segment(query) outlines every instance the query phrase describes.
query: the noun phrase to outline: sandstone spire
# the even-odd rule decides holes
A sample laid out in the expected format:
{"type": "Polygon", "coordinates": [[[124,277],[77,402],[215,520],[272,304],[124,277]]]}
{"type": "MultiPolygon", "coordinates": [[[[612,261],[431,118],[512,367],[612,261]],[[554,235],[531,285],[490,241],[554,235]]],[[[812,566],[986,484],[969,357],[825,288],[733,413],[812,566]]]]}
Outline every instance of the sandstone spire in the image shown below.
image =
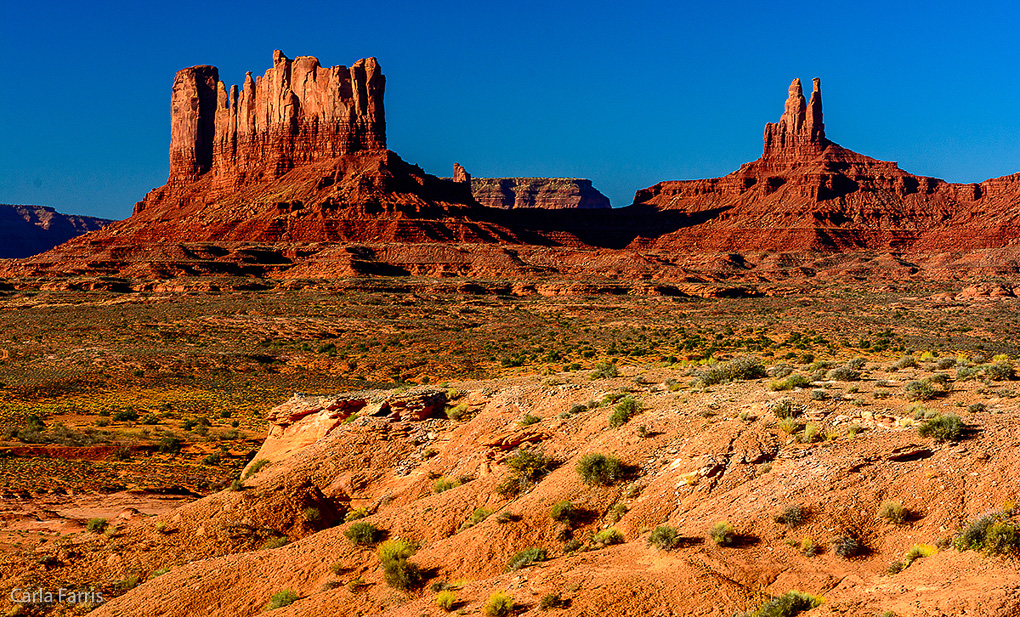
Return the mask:
{"type": "Polygon", "coordinates": [[[456,162],[454,164],[453,181],[457,183],[466,183],[470,188],[471,182],[471,175],[465,170],[463,166],[456,162]]]}
{"type": "Polygon", "coordinates": [[[278,50],[273,53],[273,67],[254,79],[249,71],[241,88],[219,82],[216,66],[196,66],[178,71],[173,88],[171,118],[170,176],[168,183],[174,185],[188,184],[209,171],[221,182],[239,184],[252,175],[278,177],[296,165],[363,150],[378,151],[386,149],[383,99],[385,79],[375,58],[358,59],[349,69],[345,66],[321,67],[316,57],[300,56],[292,60],[278,50]]]}
{"type": "Polygon", "coordinates": [[[800,79],[794,79],[790,84],[783,114],[778,123],[768,123],[765,129],[763,158],[774,157],[793,157],[810,156],[823,150],[829,143],[824,134],[824,128],[820,87],[820,78],[813,78],[813,89],[809,102],[805,102],[800,79]]]}

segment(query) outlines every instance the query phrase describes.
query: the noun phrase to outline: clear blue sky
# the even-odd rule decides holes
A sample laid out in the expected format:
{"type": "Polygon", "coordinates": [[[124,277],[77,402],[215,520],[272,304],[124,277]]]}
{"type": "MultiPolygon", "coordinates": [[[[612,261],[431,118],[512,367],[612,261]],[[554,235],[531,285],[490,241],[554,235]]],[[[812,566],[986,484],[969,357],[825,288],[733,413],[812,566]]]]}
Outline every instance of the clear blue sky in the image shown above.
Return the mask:
{"type": "Polygon", "coordinates": [[[779,118],[790,79],[822,77],[827,135],[846,148],[896,162],[910,172],[966,183],[1020,171],[1020,2],[787,1],[783,2],[638,2],[634,3],[517,1],[510,3],[410,2],[297,2],[212,2],[5,2],[0,7],[0,45],[6,65],[0,89],[0,202],[43,204],[68,212],[122,219],[148,190],[165,183],[168,166],[170,90],[175,70],[197,64],[216,64],[225,83],[240,83],[246,70],[263,74],[276,47],[290,56],[315,54],[324,65],[350,64],[360,57],[377,56],[387,77],[386,102],[389,148],[433,174],[449,175],[456,160],[476,176],[574,176],[590,178],[618,206],[629,204],[635,191],[661,180],[720,176],[760,156],[763,125],[779,118]]]}

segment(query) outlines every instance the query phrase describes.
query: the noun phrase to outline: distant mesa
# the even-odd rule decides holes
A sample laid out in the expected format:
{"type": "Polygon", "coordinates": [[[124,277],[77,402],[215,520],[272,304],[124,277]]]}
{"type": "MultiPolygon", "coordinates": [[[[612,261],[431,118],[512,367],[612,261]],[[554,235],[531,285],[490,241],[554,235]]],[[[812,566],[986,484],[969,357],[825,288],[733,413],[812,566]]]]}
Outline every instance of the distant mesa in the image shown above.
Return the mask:
{"type": "Polygon", "coordinates": [[[85,216],[61,214],[51,207],[34,205],[22,205],[0,204],[0,259],[23,258],[45,252],[70,239],[101,228],[111,220],[85,216]]]}
{"type": "Polygon", "coordinates": [[[483,178],[472,178],[459,163],[455,163],[452,181],[469,185],[473,196],[479,204],[487,207],[505,209],[539,208],[546,209],[605,209],[611,207],[610,199],[593,187],[591,180],[576,178],[529,177],[483,178]]]}

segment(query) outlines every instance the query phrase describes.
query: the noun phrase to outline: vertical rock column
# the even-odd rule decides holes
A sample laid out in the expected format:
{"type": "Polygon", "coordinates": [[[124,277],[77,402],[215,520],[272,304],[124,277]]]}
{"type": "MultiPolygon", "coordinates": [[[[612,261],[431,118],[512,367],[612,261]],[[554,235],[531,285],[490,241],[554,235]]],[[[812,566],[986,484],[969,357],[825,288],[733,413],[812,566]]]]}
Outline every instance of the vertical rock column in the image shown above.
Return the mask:
{"type": "Polygon", "coordinates": [[[218,80],[218,71],[216,67],[202,65],[177,71],[173,87],[171,102],[171,126],[170,171],[168,184],[184,184],[195,180],[212,167],[218,80]]]}

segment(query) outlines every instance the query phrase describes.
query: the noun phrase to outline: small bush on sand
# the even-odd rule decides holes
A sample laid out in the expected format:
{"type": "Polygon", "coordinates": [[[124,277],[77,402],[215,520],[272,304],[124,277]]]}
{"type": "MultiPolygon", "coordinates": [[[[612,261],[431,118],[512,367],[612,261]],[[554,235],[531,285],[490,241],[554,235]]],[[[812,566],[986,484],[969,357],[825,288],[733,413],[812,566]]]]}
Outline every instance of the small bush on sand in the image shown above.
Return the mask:
{"type": "Polygon", "coordinates": [[[585,484],[607,486],[622,478],[624,474],[624,468],[622,462],[616,458],[605,454],[591,453],[583,456],[577,464],[576,470],[585,484]]]}
{"type": "Polygon", "coordinates": [[[344,519],[345,522],[350,522],[364,518],[368,517],[370,513],[367,507],[358,507],[360,508],[353,509],[347,512],[344,519]]]}
{"type": "Polygon", "coordinates": [[[891,366],[891,370],[898,370],[910,368],[913,368],[917,366],[917,360],[911,355],[907,355],[902,357],[898,360],[891,366]]]}
{"type": "Polygon", "coordinates": [[[618,376],[619,372],[615,364],[613,364],[607,361],[597,363],[591,375],[592,380],[598,379],[613,378],[618,376]]]}
{"type": "Polygon", "coordinates": [[[245,473],[242,480],[247,480],[260,471],[271,462],[267,459],[260,459],[251,464],[251,465],[245,473]]]}
{"type": "Polygon", "coordinates": [[[560,593],[551,593],[545,595],[540,599],[539,606],[539,610],[549,610],[558,608],[562,608],[567,604],[562,598],[560,593]]]}
{"type": "Polygon", "coordinates": [[[758,359],[753,357],[738,357],[726,362],[714,365],[701,373],[698,377],[698,382],[703,387],[740,380],[752,380],[767,376],[767,371],[758,359]]]}
{"type": "Polygon", "coordinates": [[[539,480],[548,472],[551,466],[551,461],[539,451],[535,449],[525,448],[519,448],[514,454],[510,456],[504,461],[507,466],[514,471],[521,477],[532,482],[539,480]]]}
{"type": "Polygon", "coordinates": [[[86,530],[90,532],[96,533],[100,533],[104,532],[107,526],[107,520],[104,518],[91,518],[86,524],[86,530]]]}
{"type": "Polygon", "coordinates": [[[455,592],[450,590],[445,590],[438,593],[435,598],[435,604],[444,611],[450,612],[457,606],[457,596],[455,592]]]}
{"type": "Polygon", "coordinates": [[[905,524],[909,519],[910,515],[910,511],[905,507],[901,501],[886,501],[881,504],[878,513],[878,517],[890,523],[898,525],[905,524]]]}
{"type": "Polygon", "coordinates": [[[919,426],[918,430],[918,434],[923,437],[932,437],[936,442],[955,441],[960,439],[962,432],[964,426],[960,417],[954,414],[947,414],[945,415],[937,415],[929,419],[919,426]]]}
{"type": "Polygon", "coordinates": [[[513,613],[515,602],[514,597],[502,592],[493,592],[483,607],[482,613],[486,617],[507,617],[513,613]]]}
{"type": "Polygon", "coordinates": [[[1005,512],[998,512],[980,517],[969,524],[962,530],[954,541],[954,547],[959,551],[970,550],[979,551],[993,555],[1016,556],[1020,551],[1020,533],[1015,522],[1011,520],[1005,512]]]}
{"type": "Polygon", "coordinates": [[[345,537],[350,541],[356,545],[363,546],[369,546],[375,543],[380,539],[381,531],[372,524],[365,521],[357,521],[352,524],[344,532],[345,537]]]}
{"type": "Polygon", "coordinates": [[[548,558],[546,549],[536,547],[532,547],[518,552],[511,557],[506,566],[507,571],[515,571],[529,566],[535,563],[544,561],[548,558]]]}
{"type": "Polygon", "coordinates": [[[796,388],[804,388],[810,385],[810,381],[807,377],[797,374],[793,374],[784,379],[771,382],[768,388],[773,391],[785,391],[792,390],[796,388]]]}
{"type": "Polygon", "coordinates": [[[806,509],[799,505],[790,505],[785,508],[774,517],[775,522],[784,525],[789,529],[793,529],[805,523],[808,517],[808,513],[806,509]]]}
{"type": "Polygon", "coordinates": [[[734,617],[793,617],[803,612],[808,611],[824,603],[824,598],[796,591],[790,591],[782,596],[768,600],[756,608],[746,612],[738,614],[734,617]]]}
{"type": "Polygon", "coordinates": [[[568,526],[573,526],[577,521],[581,513],[579,509],[574,506],[571,502],[565,500],[554,503],[550,510],[550,517],[553,521],[561,523],[568,526]]]}
{"type": "Polygon", "coordinates": [[[627,396],[619,401],[610,415],[608,419],[609,427],[616,428],[623,425],[633,416],[640,412],[641,406],[639,402],[631,396],[627,396]]]}
{"type": "Polygon", "coordinates": [[[298,594],[290,589],[285,589],[285,590],[278,592],[271,597],[270,602],[266,605],[266,610],[272,610],[288,606],[296,602],[299,598],[298,594]]]}
{"type": "Polygon", "coordinates": [[[433,486],[433,492],[437,494],[457,487],[461,485],[460,480],[443,477],[436,479],[433,486]]]}
{"type": "Polygon", "coordinates": [[[623,533],[614,528],[608,528],[595,533],[592,539],[595,544],[607,546],[624,543],[624,538],[623,533]]]}
{"type": "Polygon", "coordinates": [[[836,537],[832,542],[833,552],[839,556],[848,559],[855,557],[863,553],[865,548],[864,544],[856,536],[849,534],[843,534],[836,537]]]}
{"type": "Polygon", "coordinates": [[[670,550],[676,547],[680,541],[680,537],[676,528],[666,525],[660,525],[653,529],[648,538],[648,544],[662,550],[670,550]]]}
{"type": "Polygon", "coordinates": [[[736,534],[733,527],[730,523],[724,521],[715,524],[708,532],[709,537],[717,546],[731,546],[736,540],[736,534]]]}

